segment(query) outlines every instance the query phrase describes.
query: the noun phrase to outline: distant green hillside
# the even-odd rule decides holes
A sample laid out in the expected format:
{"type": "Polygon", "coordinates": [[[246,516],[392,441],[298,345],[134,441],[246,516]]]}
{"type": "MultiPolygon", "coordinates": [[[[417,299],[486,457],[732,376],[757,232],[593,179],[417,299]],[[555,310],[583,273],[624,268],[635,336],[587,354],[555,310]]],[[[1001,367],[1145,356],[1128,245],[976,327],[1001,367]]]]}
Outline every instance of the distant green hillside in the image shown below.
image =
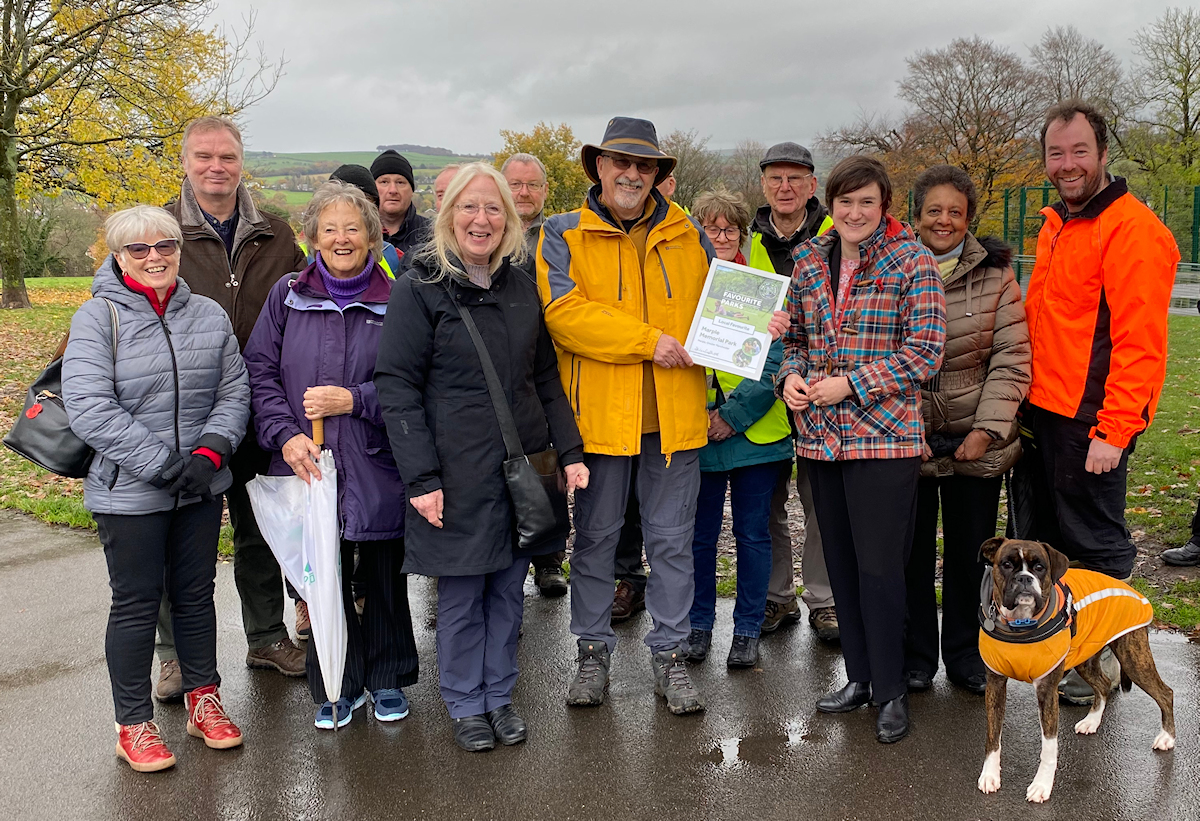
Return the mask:
{"type": "MultiPolygon", "coordinates": [[[[375,151],[311,152],[286,153],[260,152],[246,152],[245,163],[248,170],[256,177],[291,175],[327,174],[340,165],[348,163],[369,166],[379,152],[375,151]]],[[[442,169],[446,164],[476,161],[480,157],[442,156],[413,153],[405,153],[405,157],[413,164],[414,171],[442,169]]]]}

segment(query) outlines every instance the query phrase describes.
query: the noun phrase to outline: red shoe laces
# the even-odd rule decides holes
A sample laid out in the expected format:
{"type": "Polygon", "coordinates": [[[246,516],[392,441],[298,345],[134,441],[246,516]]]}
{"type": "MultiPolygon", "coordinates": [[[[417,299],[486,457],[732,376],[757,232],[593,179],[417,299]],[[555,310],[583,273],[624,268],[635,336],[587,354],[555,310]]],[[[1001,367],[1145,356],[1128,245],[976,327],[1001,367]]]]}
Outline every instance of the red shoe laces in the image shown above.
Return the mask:
{"type": "Polygon", "coordinates": [[[193,704],[193,724],[202,724],[213,729],[224,726],[233,726],[232,722],[228,717],[223,708],[219,696],[216,692],[209,692],[198,697],[193,704]]]}
{"type": "Polygon", "coordinates": [[[136,751],[145,752],[156,746],[166,745],[160,731],[152,720],[131,727],[129,737],[131,748],[136,751]]]}

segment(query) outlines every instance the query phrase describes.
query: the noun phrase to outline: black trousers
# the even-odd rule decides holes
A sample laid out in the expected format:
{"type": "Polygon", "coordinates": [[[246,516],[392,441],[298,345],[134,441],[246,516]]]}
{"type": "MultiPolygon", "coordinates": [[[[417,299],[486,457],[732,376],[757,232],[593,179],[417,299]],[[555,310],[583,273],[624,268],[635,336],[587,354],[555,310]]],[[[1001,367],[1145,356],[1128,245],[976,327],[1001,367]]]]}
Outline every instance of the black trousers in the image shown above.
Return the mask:
{"type": "Polygon", "coordinates": [[[1200,544],[1200,503],[1198,503],[1197,510],[1193,517],[1191,524],[1192,541],[1197,544],[1200,544]]]}
{"type": "Polygon", "coordinates": [[[1025,458],[1033,459],[1046,483],[1034,494],[1036,539],[1046,542],[1085,568],[1124,580],[1131,575],[1136,554],[1125,520],[1128,458],[1134,449],[1134,442],[1127,447],[1117,467],[1108,473],[1094,474],[1086,471],[1085,464],[1091,441],[1088,435],[1091,425],[1033,407],[1034,447],[1026,452],[1025,458]]]}
{"type": "MultiPolygon", "coordinates": [[[[631,482],[624,520],[615,553],[614,578],[618,581],[625,581],[644,594],[647,582],[647,575],[644,563],[644,544],[641,526],[640,509],[636,494],[636,482],[631,482]]],[[[632,475],[637,475],[637,457],[634,457],[632,475]]]]}
{"type": "Polygon", "coordinates": [[[216,660],[216,621],[214,599],[217,547],[222,509],[221,500],[200,502],[170,511],[138,515],[94,514],[108,566],[112,596],[105,646],[117,722],[128,726],[153,719],[150,676],[154,653],[156,624],[165,586],[176,640],[184,692],[220,682],[216,660]]]}
{"type": "MultiPolygon", "coordinates": [[[[376,541],[341,541],[343,605],[349,632],[341,695],[353,699],[365,689],[371,690],[403,688],[418,681],[418,659],[407,594],[407,574],[400,573],[404,557],[403,539],[376,541]],[[366,598],[361,621],[355,610],[351,569],[356,548],[359,554],[360,578],[366,598]]],[[[314,641],[310,640],[307,647],[306,666],[310,692],[315,703],[322,705],[327,699],[314,641]]]]}
{"type": "Polygon", "coordinates": [[[833,462],[806,460],[831,585],[837,606],[842,648],[848,679],[854,682],[871,682],[874,701],[884,703],[905,693],[904,623],[906,608],[905,570],[912,542],[920,458],[866,459],[833,462]]]}
{"type": "Polygon", "coordinates": [[[978,610],[980,585],[986,563],[979,559],[979,548],[984,541],[995,536],[1002,477],[988,478],[952,476],[937,478],[921,478],[918,482],[916,523],[911,553],[906,569],[907,600],[906,649],[906,670],[924,672],[932,676],[938,668],[939,634],[935,588],[937,527],[940,507],[943,535],[943,563],[941,653],[949,679],[959,681],[986,672],[978,648],[978,610]]]}

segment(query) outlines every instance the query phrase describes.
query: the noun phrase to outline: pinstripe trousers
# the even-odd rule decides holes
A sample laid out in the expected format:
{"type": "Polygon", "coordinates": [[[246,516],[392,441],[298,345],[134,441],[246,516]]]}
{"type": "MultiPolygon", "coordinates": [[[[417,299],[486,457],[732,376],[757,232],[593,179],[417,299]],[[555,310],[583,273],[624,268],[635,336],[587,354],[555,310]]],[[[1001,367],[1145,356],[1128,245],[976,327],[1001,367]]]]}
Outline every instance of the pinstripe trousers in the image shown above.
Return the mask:
{"type": "MultiPolygon", "coordinates": [[[[403,539],[376,541],[341,541],[342,593],[348,631],[347,652],[341,692],[343,697],[354,698],[365,689],[372,691],[410,686],[418,681],[418,659],[407,594],[407,575],[400,572],[404,556],[403,539]],[[352,584],[355,548],[359,551],[359,580],[364,586],[366,600],[361,620],[355,611],[352,584]]],[[[309,640],[306,659],[307,677],[314,703],[321,704],[327,701],[314,642],[309,640]]]]}

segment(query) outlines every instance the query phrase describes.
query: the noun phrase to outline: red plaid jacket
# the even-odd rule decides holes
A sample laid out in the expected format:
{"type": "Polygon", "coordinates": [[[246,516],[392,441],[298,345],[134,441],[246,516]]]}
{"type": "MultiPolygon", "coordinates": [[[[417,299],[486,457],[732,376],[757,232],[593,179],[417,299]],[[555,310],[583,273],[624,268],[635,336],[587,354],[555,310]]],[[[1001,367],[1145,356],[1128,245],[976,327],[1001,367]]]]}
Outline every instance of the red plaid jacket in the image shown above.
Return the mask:
{"type": "Polygon", "coordinates": [[[793,321],[785,338],[785,355],[776,383],[779,392],[787,375],[796,373],[810,384],[828,376],[847,376],[853,395],[834,406],[811,406],[795,415],[798,456],[823,461],[920,456],[923,442],[920,384],[939,371],[945,339],[945,300],[940,274],[932,255],[918,242],[911,229],[888,215],[874,234],[860,245],[860,258],[866,262],[857,270],[839,328],[835,327],[832,290],[838,286],[829,269],[830,250],[841,240],[835,230],[798,246],[786,307],[793,321]]]}

